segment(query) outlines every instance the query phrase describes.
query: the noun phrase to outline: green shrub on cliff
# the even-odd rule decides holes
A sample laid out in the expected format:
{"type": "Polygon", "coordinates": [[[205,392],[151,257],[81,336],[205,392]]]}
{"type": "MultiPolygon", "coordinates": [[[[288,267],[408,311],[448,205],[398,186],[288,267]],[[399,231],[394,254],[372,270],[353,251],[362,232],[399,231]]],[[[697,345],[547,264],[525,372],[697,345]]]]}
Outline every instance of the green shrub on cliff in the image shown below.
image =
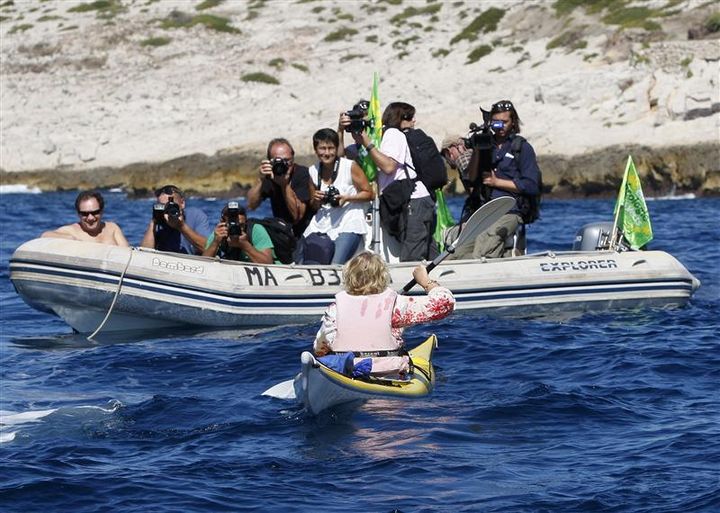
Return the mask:
{"type": "Polygon", "coordinates": [[[404,22],[409,18],[421,15],[433,15],[440,11],[442,4],[438,3],[434,3],[423,7],[417,8],[412,6],[407,8],[402,12],[394,16],[390,19],[391,23],[397,25],[404,22]]]}
{"type": "Polygon", "coordinates": [[[580,49],[586,48],[587,42],[582,38],[583,34],[581,29],[567,31],[556,37],[547,43],[546,48],[548,51],[559,47],[564,47],[569,52],[580,49]]]}
{"type": "Polygon", "coordinates": [[[21,25],[16,25],[11,28],[8,32],[8,34],[13,34],[19,32],[23,32],[33,27],[33,25],[31,24],[19,24],[21,25]]]}
{"type": "Polygon", "coordinates": [[[82,13],[94,11],[97,11],[97,17],[105,19],[110,18],[125,10],[125,8],[119,0],[97,0],[90,3],[82,3],[70,8],[67,12],[72,13],[82,13]]]}
{"type": "Polygon", "coordinates": [[[715,12],[707,18],[704,24],[705,27],[708,32],[713,33],[720,32],[720,12],[715,12]]]}
{"type": "Polygon", "coordinates": [[[642,28],[649,31],[661,30],[661,26],[650,18],[663,15],[661,10],[653,9],[643,6],[636,6],[632,7],[624,7],[619,9],[613,10],[603,17],[602,21],[608,24],[617,25],[623,28],[642,28]]]}
{"type": "Polygon", "coordinates": [[[332,42],[343,41],[359,33],[356,29],[344,27],[333,32],[324,37],[324,41],[328,42],[332,42]]]}
{"type": "Polygon", "coordinates": [[[240,30],[230,24],[230,19],[209,14],[189,15],[180,11],[173,10],[166,19],[162,20],[161,27],[167,29],[188,28],[197,25],[202,25],[209,29],[227,33],[241,34],[240,30]]]}
{"type": "Polygon", "coordinates": [[[457,35],[451,39],[450,43],[454,44],[465,39],[471,42],[476,40],[481,31],[485,33],[496,31],[498,24],[506,12],[501,9],[492,7],[478,16],[466,27],[457,35]]]}
{"type": "Polygon", "coordinates": [[[195,10],[199,11],[213,8],[223,3],[224,0],[205,0],[198,4],[195,8],[195,10]]]}
{"type": "Polygon", "coordinates": [[[255,72],[242,75],[241,80],[245,82],[258,82],[267,84],[278,85],[280,82],[275,77],[262,72],[255,72]]]}
{"type": "Polygon", "coordinates": [[[140,46],[146,46],[157,47],[166,45],[171,42],[171,38],[163,37],[152,37],[144,40],[140,42],[140,46]]]}
{"type": "Polygon", "coordinates": [[[464,64],[471,64],[477,61],[483,57],[491,53],[492,51],[492,47],[488,45],[480,45],[472,50],[468,55],[468,61],[464,64]]]}

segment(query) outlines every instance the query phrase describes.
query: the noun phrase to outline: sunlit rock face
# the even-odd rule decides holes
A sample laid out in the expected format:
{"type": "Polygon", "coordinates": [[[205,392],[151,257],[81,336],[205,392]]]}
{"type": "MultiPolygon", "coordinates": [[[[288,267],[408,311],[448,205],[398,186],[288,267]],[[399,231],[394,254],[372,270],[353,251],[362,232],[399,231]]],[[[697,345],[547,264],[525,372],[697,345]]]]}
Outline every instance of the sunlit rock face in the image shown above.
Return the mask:
{"type": "Polygon", "coordinates": [[[311,135],[319,128],[337,126],[338,114],[369,95],[373,72],[379,72],[381,104],[400,99],[417,106],[417,123],[439,142],[445,135],[466,133],[469,122],[480,122],[480,110],[503,98],[513,100],[522,120],[522,132],[540,155],[547,192],[559,196],[607,195],[617,187],[628,153],[632,152],[644,182],[656,192],[687,191],[703,194],[718,194],[718,150],[720,22],[711,2],[689,1],[594,3],[530,1],[510,3],[506,10],[487,2],[364,2],[361,9],[329,0],[306,2],[217,1],[191,2],[89,2],[57,0],[45,2],[0,2],[0,177],[3,183],[22,183],[48,189],[119,185],[141,194],[169,180],[201,194],[237,194],[257,176],[257,165],[271,137],[288,137],[303,164],[313,163],[311,135]]]}

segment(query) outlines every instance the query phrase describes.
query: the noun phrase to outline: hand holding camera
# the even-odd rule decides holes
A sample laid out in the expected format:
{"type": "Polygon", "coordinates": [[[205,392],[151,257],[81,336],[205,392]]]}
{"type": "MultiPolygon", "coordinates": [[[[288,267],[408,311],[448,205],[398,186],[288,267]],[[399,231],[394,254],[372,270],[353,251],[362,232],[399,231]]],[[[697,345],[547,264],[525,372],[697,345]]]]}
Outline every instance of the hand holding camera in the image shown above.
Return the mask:
{"type": "Polygon", "coordinates": [[[328,205],[331,207],[339,207],[343,201],[344,197],[342,196],[340,192],[334,185],[330,185],[327,190],[315,190],[313,200],[322,205],[328,205]]]}
{"type": "Polygon", "coordinates": [[[240,210],[239,203],[235,201],[232,201],[227,204],[226,222],[227,230],[227,236],[232,237],[238,237],[244,234],[246,230],[246,224],[240,220],[240,210]]]}
{"type": "Polygon", "coordinates": [[[334,185],[330,185],[326,191],[324,192],[324,196],[322,200],[322,204],[327,204],[332,207],[336,207],[340,206],[341,196],[340,192],[334,185]]]}
{"type": "Polygon", "coordinates": [[[340,123],[344,128],[345,132],[349,132],[353,134],[360,133],[366,129],[371,127],[371,122],[365,119],[369,108],[369,102],[363,101],[355,104],[351,110],[345,112],[340,119],[340,123]]]}
{"type": "Polygon", "coordinates": [[[289,179],[291,166],[291,161],[280,157],[276,157],[269,160],[264,160],[261,162],[260,171],[261,177],[271,179],[277,182],[285,182],[289,179]]]}
{"type": "Polygon", "coordinates": [[[153,206],[153,220],[156,226],[161,225],[165,225],[177,230],[180,230],[184,221],[183,213],[179,205],[170,197],[166,203],[155,203],[153,206]]]}

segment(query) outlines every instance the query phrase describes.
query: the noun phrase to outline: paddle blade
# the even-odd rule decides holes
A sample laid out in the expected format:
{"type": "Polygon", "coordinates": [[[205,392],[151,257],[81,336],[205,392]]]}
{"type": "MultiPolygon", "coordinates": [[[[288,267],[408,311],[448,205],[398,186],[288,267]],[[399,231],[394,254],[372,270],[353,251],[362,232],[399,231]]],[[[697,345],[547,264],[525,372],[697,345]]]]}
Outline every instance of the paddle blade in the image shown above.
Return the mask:
{"type": "MultiPolygon", "coordinates": [[[[437,266],[444,260],[461,244],[472,241],[481,233],[489,228],[511,209],[515,204],[515,199],[508,197],[501,197],[488,202],[475,212],[466,222],[458,237],[453,243],[449,244],[446,250],[435,258],[426,268],[428,273],[437,266]]],[[[402,292],[404,294],[410,291],[417,284],[414,278],[403,287],[402,292]]]]}
{"type": "Polygon", "coordinates": [[[286,381],[279,383],[264,391],[261,395],[275,398],[280,399],[288,400],[292,400],[296,399],[295,391],[294,386],[294,378],[286,381]]]}
{"type": "Polygon", "coordinates": [[[512,208],[515,204],[515,199],[507,196],[497,198],[485,204],[479,209],[468,219],[456,240],[450,245],[453,249],[467,242],[473,241],[479,234],[488,229],[512,208]]]}

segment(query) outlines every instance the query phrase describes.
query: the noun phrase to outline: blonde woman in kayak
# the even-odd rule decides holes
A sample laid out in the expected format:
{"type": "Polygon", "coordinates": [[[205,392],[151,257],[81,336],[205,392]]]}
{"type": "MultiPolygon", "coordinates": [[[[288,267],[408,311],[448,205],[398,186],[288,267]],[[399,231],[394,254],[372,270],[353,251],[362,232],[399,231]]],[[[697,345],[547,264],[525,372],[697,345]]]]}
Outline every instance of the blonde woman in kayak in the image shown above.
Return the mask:
{"type": "Polygon", "coordinates": [[[403,374],[409,371],[409,358],[403,348],[404,343],[402,337],[403,329],[409,326],[442,319],[448,316],[454,309],[455,300],[450,290],[430,278],[424,266],[420,265],[413,270],[413,277],[428,295],[423,297],[412,297],[401,295],[389,288],[390,276],[385,262],[376,254],[369,252],[362,252],[345,264],[343,274],[345,289],[334,296],[337,300],[326,309],[314,343],[315,354],[319,357],[332,353],[355,352],[355,362],[372,357],[372,374],[403,374]]]}

